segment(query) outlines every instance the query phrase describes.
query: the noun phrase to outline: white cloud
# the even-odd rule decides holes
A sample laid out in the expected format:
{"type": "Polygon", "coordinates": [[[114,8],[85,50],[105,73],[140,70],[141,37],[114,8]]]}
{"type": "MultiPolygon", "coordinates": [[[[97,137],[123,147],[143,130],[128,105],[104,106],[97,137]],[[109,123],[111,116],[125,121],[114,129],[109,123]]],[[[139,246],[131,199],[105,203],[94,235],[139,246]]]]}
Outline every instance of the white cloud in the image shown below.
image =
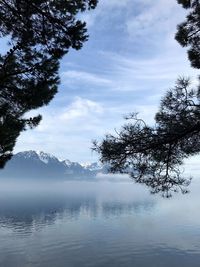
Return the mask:
{"type": "MultiPolygon", "coordinates": [[[[135,38],[142,37],[146,39],[150,38],[150,40],[156,36],[156,37],[160,38],[160,34],[166,37],[173,31],[174,33],[177,28],[173,26],[182,21],[183,15],[182,8],[178,5],[176,1],[172,0],[160,0],[158,1],[143,1],[144,5],[139,14],[133,16],[128,18],[126,23],[128,32],[130,36],[135,38]],[[172,15],[176,12],[176,16],[172,15]]],[[[163,45],[163,41],[158,45],[163,45]]]]}
{"type": "Polygon", "coordinates": [[[87,99],[83,99],[79,97],[77,97],[75,101],[64,111],[64,113],[60,115],[60,119],[65,121],[74,120],[78,118],[84,118],[88,116],[92,116],[98,114],[102,114],[103,112],[103,107],[98,103],[87,99]]]}
{"type": "Polygon", "coordinates": [[[185,51],[174,40],[174,33],[176,29],[176,25],[184,20],[184,12],[180,5],[174,0],[100,0],[96,9],[80,15],[89,23],[89,41],[80,52],[68,54],[62,65],[62,69],[68,70],[61,73],[62,88],[49,107],[41,109],[43,119],[40,125],[32,131],[24,132],[20,137],[17,144],[16,151],[32,149],[50,152],[62,158],[67,158],[77,161],[92,161],[90,149],[92,139],[102,139],[105,133],[114,132],[114,128],[119,129],[124,122],[123,115],[132,112],[139,112],[139,116],[149,123],[154,123],[154,115],[157,110],[160,100],[168,88],[174,85],[175,81],[179,75],[193,76],[195,78],[198,72],[191,68],[185,51]],[[69,90],[63,90],[65,86],[69,90]]]}
{"type": "MultiPolygon", "coordinates": [[[[33,130],[22,133],[19,138],[14,152],[25,150],[42,150],[54,154],[60,158],[68,158],[76,161],[81,160],[83,161],[88,160],[92,161],[92,154],[90,150],[92,145],[91,140],[95,138],[99,134],[103,135],[102,120],[102,116],[104,116],[104,109],[100,103],[87,99],[77,97],[68,107],[64,109],[61,107],[53,110],[50,106],[45,109],[41,109],[41,113],[43,117],[41,124],[33,130]]],[[[30,114],[34,115],[35,111],[30,114]]]]}
{"type": "Polygon", "coordinates": [[[109,76],[110,82],[105,89],[108,90],[129,92],[138,91],[142,91],[151,90],[152,98],[160,92],[161,95],[168,89],[174,85],[178,77],[182,76],[191,77],[194,82],[199,72],[189,67],[189,62],[183,51],[179,49],[171,53],[171,54],[167,51],[162,54],[159,54],[154,57],[145,59],[137,58],[133,55],[129,56],[123,56],[119,54],[107,52],[102,52],[102,57],[106,58],[106,60],[112,64],[112,70],[109,69],[103,74],[109,76]]]}
{"type": "Polygon", "coordinates": [[[99,4],[101,9],[101,7],[105,7],[103,8],[111,7],[118,8],[121,7],[119,8],[123,7],[127,7],[128,9],[130,2],[131,4],[131,0],[125,0],[121,1],[117,0],[101,0],[99,4]]]}
{"type": "Polygon", "coordinates": [[[106,132],[115,133],[114,130],[115,127],[118,131],[125,122],[122,116],[132,111],[139,111],[141,117],[148,121],[148,122],[153,121],[153,115],[155,110],[154,106],[127,105],[126,103],[120,105],[116,104],[111,106],[108,102],[107,106],[95,101],[78,97],[65,109],[61,107],[53,110],[50,105],[45,109],[41,110],[43,117],[41,124],[33,130],[24,132],[19,138],[14,152],[25,150],[42,150],[54,154],[60,158],[68,158],[75,161],[95,161],[97,156],[97,155],[91,152],[92,140],[95,139],[101,140],[106,132]]]}
{"type": "MultiPolygon", "coordinates": [[[[80,14],[80,19],[86,22],[87,24],[87,28],[90,28],[96,25],[96,24],[100,19],[103,23],[103,19],[105,22],[105,19],[109,18],[108,15],[109,14],[113,16],[115,12],[119,12],[117,11],[126,9],[130,8],[132,1],[133,0],[122,0],[124,1],[116,0],[100,0],[95,10],[86,12],[80,14]]],[[[141,0],[136,0],[139,1],[141,0]]]]}
{"type": "Polygon", "coordinates": [[[62,73],[62,84],[74,88],[84,88],[85,91],[89,88],[94,88],[95,91],[97,87],[100,87],[102,91],[122,91],[127,92],[147,90],[153,88],[152,95],[157,94],[158,89],[161,93],[165,90],[174,85],[175,82],[179,76],[191,76],[193,80],[198,73],[196,71],[189,67],[189,63],[185,54],[180,48],[170,54],[167,50],[164,54],[159,54],[152,58],[140,59],[142,58],[137,58],[133,55],[127,56],[123,56],[119,54],[107,52],[100,52],[101,59],[104,63],[104,68],[100,70],[98,74],[91,72],[86,72],[75,70],[67,71],[62,73]]]}
{"type": "Polygon", "coordinates": [[[61,77],[63,85],[64,84],[73,84],[78,82],[94,84],[99,85],[107,85],[111,83],[112,82],[108,79],[102,77],[96,74],[91,73],[87,72],[72,70],[68,71],[66,71],[61,73],[61,77]]]}

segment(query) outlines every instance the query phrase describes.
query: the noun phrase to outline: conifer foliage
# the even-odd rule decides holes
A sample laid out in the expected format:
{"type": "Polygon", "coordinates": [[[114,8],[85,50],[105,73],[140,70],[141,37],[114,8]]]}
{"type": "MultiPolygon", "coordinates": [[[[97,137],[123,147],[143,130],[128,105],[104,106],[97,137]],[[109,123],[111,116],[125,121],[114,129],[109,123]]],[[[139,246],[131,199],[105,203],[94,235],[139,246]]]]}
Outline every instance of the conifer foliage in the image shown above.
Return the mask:
{"type": "MultiPolygon", "coordinates": [[[[195,88],[191,87],[189,79],[183,77],[178,79],[174,88],[169,90],[161,101],[159,110],[155,116],[155,126],[148,126],[143,120],[138,118],[137,114],[131,114],[127,117],[128,123],[123,126],[121,130],[114,135],[108,134],[101,143],[94,141],[94,150],[100,154],[100,160],[104,163],[110,164],[112,172],[129,173],[136,182],[145,184],[150,187],[152,193],[160,193],[167,197],[171,196],[172,192],[180,191],[186,194],[190,179],[183,177],[181,167],[184,159],[200,152],[200,85],[195,88]]],[[[196,68],[200,68],[200,4],[198,0],[177,0],[183,7],[190,10],[185,22],[177,26],[178,31],[175,38],[181,45],[189,48],[188,53],[192,66],[196,68]]]]}
{"type": "Polygon", "coordinates": [[[31,118],[24,118],[24,114],[29,111],[48,104],[57,92],[59,81],[59,77],[58,73],[59,67],[59,62],[66,53],[72,48],[77,50],[81,49],[84,42],[88,39],[86,23],[77,19],[77,15],[81,12],[95,8],[98,0],[6,0],[0,0],[0,37],[9,39],[8,51],[5,55],[0,54],[0,168],[4,167],[7,160],[11,158],[13,149],[17,138],[22,131],[37,126],[41,119],[41,115],[31,118]]]}
{"type": "Polygon", "coordinates": [[[188,53],[188,57],[191,63],[192,67],[200,69],[200,4],[199,0],[178,0],[179,3],[183,5],[183,7],[190,10],[189,14],[187,16],[185,21],[179,25],[178,26],[178,30],[175,38],[183,47],[187,47],[189,48],[188,53]]]}

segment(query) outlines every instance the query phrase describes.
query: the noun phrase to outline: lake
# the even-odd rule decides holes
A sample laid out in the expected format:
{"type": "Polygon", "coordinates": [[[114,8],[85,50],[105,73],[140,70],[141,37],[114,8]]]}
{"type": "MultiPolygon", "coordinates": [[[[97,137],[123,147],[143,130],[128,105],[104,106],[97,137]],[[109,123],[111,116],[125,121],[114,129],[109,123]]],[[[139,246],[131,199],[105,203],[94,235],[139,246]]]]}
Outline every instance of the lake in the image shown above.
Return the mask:
{"type": "Polygon", "coordinates": [[[12,182],[0,182],[0,266],[5,267],[89,267],[119,266],[124,267],[134,266],[139,267],[166,267],[189,266],[193,267],[200,266],[200,183],[195,179],[190,187],[191,192],[186,195],[176,194],[172,199],[165,199],[157,195],[151,195],[146,187],[135,184],[131,181],[117,182],[46,182],[34,183],[30,181],[26,183],[18,180],[14,186],[12,182]]]}

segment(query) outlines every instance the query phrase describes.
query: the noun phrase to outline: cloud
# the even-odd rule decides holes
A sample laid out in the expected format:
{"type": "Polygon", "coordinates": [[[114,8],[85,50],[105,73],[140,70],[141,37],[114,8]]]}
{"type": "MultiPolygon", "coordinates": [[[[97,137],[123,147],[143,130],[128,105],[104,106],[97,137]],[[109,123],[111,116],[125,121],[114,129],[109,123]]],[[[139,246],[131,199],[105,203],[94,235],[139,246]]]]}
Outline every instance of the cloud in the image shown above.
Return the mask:
{"type": "Polygon", "coordinates": [[[170,33],[175,30],[174,25],[181,21],[183,13],[184,12],[180,12],[181,8],[174,0],[161,0],[157,1],[143,1],[143,7],[138,14],[128,18],[126,23],[128,32],[132,38],[133,36],[136,38],[140,37],[151,38],[156,36],[160,39],[160,35],[167,37],[166,34],[170,33]],[[173,12],[177,12],[177,16],[172,16],[173,12]]]}
{"type": "Polygon", "coordinates": [[[103,107],[98,103],[87,99],[83,99],[79,97],[77,97],[73,103],[59,116],[60,119],[65,121],[74,120],[78,118],[85,118],[89,116],[93,116],[97,114],[97,115],[103,113],[103,107]]]}
{"type": "Polygon", "coordinates": [[[197,71],[189,67],[189,63],[183,51],[178,50],[171,54],[167,51],[161,54],[160,53],[154,57],[146,58],[136,58],[135,55],[130,55],[128,56],[115,53],[105,52],[101,52],[101,57],[106,59],[104,60],[108,62],[105,65],[104,72],[103,74],[105,78],[109,77],[110,82],[104,86],[104,90],[109,90],[119,92],[140,92],[141,96],[146,91],[151,90],[152,97],[160,92],[162,94],[168,89],[174,85],[178,77],[182,76],[191,77],[194,82],[198,73],[197,71]]]}
{"type": "Polygon", "coordinates": [[[169,88],[174,86],[176,79],[182,75],[195,77],[199,73],[191,68],[185,50],[173,39],[177,24],[183,21],[185,16],[184,9],[174,0],[101,0],[95,10],[83,13],[79,16],[88,22],[88,32],[90,36],[89,40],[79,52],[70,51],[62,63],[61,84],[59,92],[49,106],[38,110],[43,116],[41,124],[35,130],[24,132],[20,137],[16,147],[16,151],[28,149],[43,150],[54,154],[62,158],[67,158],[77,161],[92,161],[90,148],[92,139],[102,139],[105,133],[115,133],[113,129],[119,130],[124,123],[123,115],[133,112],[139,112],[139,116],[150,124],[154,123],[154,115],[158,108],[161,98],[169,88]]]}
{"type": "Polygon", "coordinates": [[[120,105],[116,104],[111,106],[110,103],[103,105],[99,102],[79,97],[77,97],[65,108],[61,107],[53,110],[50,105],[46,109],[42,109],[41,112],[43,119],[40,125],[33,130],[24,132],[19,138],[14,152],[33,149],[34,150],[43,150],[56,155],[60,158],[68,158],[75,161],[96,161],[97,155],[92,153],[90,148],[92,147],[92,140],[96,139],[101,140],[106,133],[109,132],[115,134],[114,128],[119,130],[125,122],[122,116],[132,111],[139,111],[141,117],[148,120],[148,122],[153,121],[154,108],[156,107],[144,105],[145,106],[137,105],[133,106],[126,103],[120,105]]]}
{"type": "Polygon", "coordinates": [[[126,9],[129,7],[130,7],[132,0],[125,0],[121,1],[117,0],[100,0],[95,10],[91,12],[91,9],[89,12],[85,12],[80,14],[80,19],[86,22],[87,23],[87,27],[90,28],[96,25],[95,24],[100,18],[102,21],[102,17],[106,18],[108,13],[112,12],[112,14],[119,11],[119,10],[126,9]],[[106,17],[105,15],[106,13],[106,17]]]}
{"type": "Polygon", "coordinates": [[[178,51],[176,55],[171,55],[167,52],[156,56],[152,58],[140,59],[142,58],[137,58],[133,55],[126,56],[111,52],[102,51],[100,56],[104,66],[103,70],[101,66],[97,67],[99,72],[95,73],[91,70],[87,71],[71,70],[62,73],[62,84],[74,89],[77,88],[78,91],[81,87],[86,93],[89,89],[94,91],[101,87],[101,92],[116,91],[131,92],[148,90],[153,88],[152,95],[158,91],[162,92],[167,89],[167,87],[173,85],[178,77],[184,75],[188,76],[189,74],[193,79],[197,75],[197,71],[188,68],[189,63],[184,53],[178,51]]]}
{"type": "MultiPolygon", "coordinates": [[[[61,107],[53,110],[50,106],[45,109],[41,109],[40,112],[43,117],[43,119],[39,126],[33,130],[24,132],[19,138],[14,152],[33,149],[36,150],[43,150],[56,155],[60,158],[68,158],[72,160],[91,160],[91,153],[90,149],[92,145],[92,140],[99,134],[103,135],[102,118],[104,115],[104,107],[99,103],[88,99],[84,99],[80,97],[76,97],[69,106],[65,108],[61,107]]],[[[33,115],[39,112],[34,111],[30,114],[33,115]]]]}
{"type": "Polygon", "coordinates": [[[74,84],[78,82],[79,83],[87,83],[99,85],[108,85],[112,82],[110,80],[102,77],[96,74],[91,73],[83,71],[71,70],[70,71],[66,71],[61,73],[61,77],[63,85],[64,84],[74,84]]]}
{"type": "Polygon", "coordinates": [[[67,134],[74,133],[77,135],[88,131],[95,131],[95,125],[99,123],[99,118],[104,115],[104,110],[103,106],[99,103],[91,100],[82,98],[77,96],[72,102],[72,103],[65,108],[61,107],[56,110],[52,111],[49,106],[49,111],[42,112],[43,119],[41,124],[34,130],[38,132],[43,132],[56,133],[56,136],[63,133],[67,134]]]}
{"type": "Polygon", "coordinates": [[[128,8],[130,6],[131,0],[125,0],[121,1],[117,0],[101,0],[99,4],[101,9],[102,7],[105,8],[111,7],[118,8],[124,7],[128,8]]]}

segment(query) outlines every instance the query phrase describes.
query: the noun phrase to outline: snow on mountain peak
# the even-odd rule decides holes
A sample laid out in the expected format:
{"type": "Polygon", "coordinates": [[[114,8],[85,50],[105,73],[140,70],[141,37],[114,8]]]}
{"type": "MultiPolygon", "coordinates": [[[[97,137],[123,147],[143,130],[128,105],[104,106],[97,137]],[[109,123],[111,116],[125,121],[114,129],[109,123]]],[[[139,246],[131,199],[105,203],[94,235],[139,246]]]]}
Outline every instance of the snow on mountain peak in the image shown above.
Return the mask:
{"type": "Polygon", "coordinates": [[[79,164],[84,168],[88,168],[91,164],[90,162],[84,162],[79,164]]]}
{"type": "Polygon", "coordinates": [[[19,156],[23,156],[25,158],[36,158],[37,157],[37,153],[35,151],[31,150],[30,151],[26,151],[17,153],[19,156]]]}
{"type": "Polygon", "coordinates": [[[30,159],[39,160],[46,164],[50,164],[54,162],[63,164],[65,167],[70,168],[75,168],[79,169],[82,168],[86,171],[97,171],[101,169],[102,167],[103,166],[99,163],[95,162],[94,163],[88,162],[83,163],[73,162],[67,159],[65,160],[61,160],[52,155],[52,154],[41,151],[35,151],[31,150],[29,151],[25,151],[17,153],[19,155],[17,156],[23,157],[27,159],[30,159]]]}
{"type": "Polygon", "coordinates": [[[71,166],[72,162],[69,160],[67,159],[62,162],[66,165],[64,166],[69,166],[67,167],[71,166]]]}
{"type": "Polygon", "coordinates": [[[38,151],[36,152],[40,160],[46,164],[49,163],[49,160],[58,160],[56,157],[48,153],[46,153],[42,151],[38,151]]]}
{"type": "Polygon", "coordinates": [[[87,162],[85,163],[80,163],[80,165],[84,168],[88,170],[95,171],[101,169],[102,167],[100,164],[96,162],[92,163],[87,162]]]}

